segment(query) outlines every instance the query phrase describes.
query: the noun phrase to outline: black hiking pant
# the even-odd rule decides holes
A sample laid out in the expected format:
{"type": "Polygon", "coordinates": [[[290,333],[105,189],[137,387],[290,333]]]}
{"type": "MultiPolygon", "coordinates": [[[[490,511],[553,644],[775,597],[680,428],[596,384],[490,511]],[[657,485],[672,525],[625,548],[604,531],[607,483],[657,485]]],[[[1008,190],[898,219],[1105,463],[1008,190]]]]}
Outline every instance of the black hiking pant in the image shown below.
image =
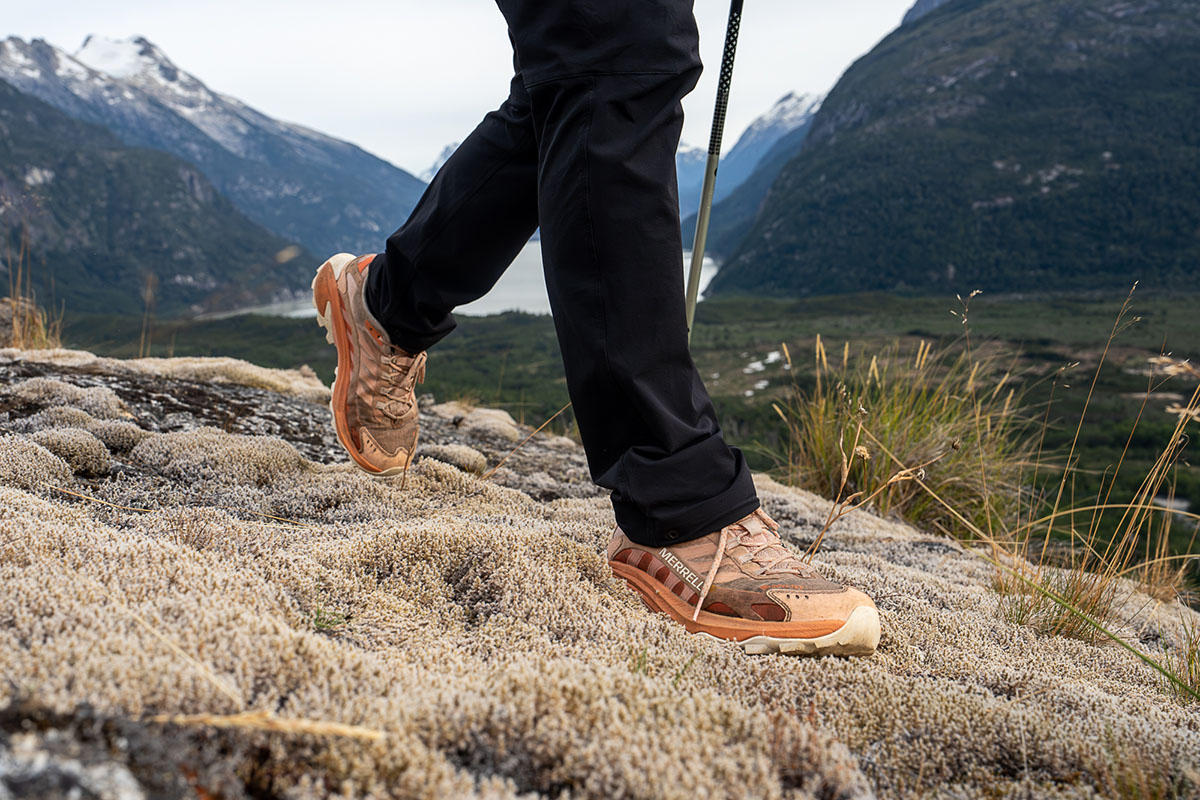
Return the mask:
{"type": "Polygon", "coordinates": [[[404,226],[394,233],[369,270],[367,302],[395,344],[412,353],[428,349],[456,327],[451,310],[486,295],[540,224],[544,274],[570,396],[594,482],[610,490],[617,522],[633,541],[654,546],[674,544],[714,532],[760,506],[743,453],[724,442],[711,401],[688,351],[675,159],[683,118],[681,99],[694,87],[701,70],[692,0],[498,0],[513,42],[516,71],[509,98],[483,121],[440,169],[404,226]]]}

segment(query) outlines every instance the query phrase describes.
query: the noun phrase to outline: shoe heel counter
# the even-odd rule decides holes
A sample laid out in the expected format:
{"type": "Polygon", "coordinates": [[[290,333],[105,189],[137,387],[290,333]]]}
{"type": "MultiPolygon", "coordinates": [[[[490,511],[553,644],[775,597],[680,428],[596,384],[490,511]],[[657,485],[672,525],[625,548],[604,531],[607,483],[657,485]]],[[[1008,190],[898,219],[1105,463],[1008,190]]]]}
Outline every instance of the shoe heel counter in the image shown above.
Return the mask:
{"type": "Polygon", "coordinates": [[[613,533],[607,549],[607,559],[611,562],[616,556],[621,549],[627,538],[623,534],[618,525],[614,525],[613,533]]]}

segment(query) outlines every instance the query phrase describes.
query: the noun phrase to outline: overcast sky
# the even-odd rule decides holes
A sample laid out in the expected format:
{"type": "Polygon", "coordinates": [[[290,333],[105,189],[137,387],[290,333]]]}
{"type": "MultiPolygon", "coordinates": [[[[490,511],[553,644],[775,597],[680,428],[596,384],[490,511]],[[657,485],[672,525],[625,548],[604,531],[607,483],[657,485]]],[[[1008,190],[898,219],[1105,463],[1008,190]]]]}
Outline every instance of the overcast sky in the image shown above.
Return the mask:
{"type": "MultiPolygon", "coordinates": [[[[464,139],[481,117],[504,99],[511,74],[511,56],[504,21],[492,0],[291,0],[287,2],[255,0],[116,0],[40,0],[7,4],[0,21],[0,35],[42,39],[73,53],[89,32],[120,38],[141,34],[159,46],[181,68],[192,73],[215,90],[238,98],[272,116],[295,122],[353,142],[417,174],[427,168],[447,143],[464,139]]],[[[895,28],[912,0],[747,0],[745,7],[727,122],[726,149],[749,122],[789,91],[826,92],[850,63],[895,28]]],[[[706,147],[729,0],[695,0],[706,74],[685,103],[684,141],[706,147]]]]}

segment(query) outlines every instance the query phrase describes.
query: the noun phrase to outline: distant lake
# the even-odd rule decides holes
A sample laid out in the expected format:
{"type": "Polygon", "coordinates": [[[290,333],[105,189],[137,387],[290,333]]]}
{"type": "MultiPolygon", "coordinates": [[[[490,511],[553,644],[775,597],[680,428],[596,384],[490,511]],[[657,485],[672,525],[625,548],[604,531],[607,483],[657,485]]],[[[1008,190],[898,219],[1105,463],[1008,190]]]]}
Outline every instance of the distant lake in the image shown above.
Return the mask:
{"type": "MultiPolygon", "coordinates": [[[[475,316],[490,315],[512,310],[541,314],[550,314],[550,306],[546,292],[541,259],[541,245],[539,241],[530,241],[523,249],[489,294],[479,300],[458,308],[454,313],[475,316]]],[[[313,317],[316,313],[310,299],[300,300],[246,308],[233,312],[204,316],[210,319],[251,313],[298,318],[313,317]]],[[[702,292],[716,272],[716,264],[706,256],[701,272],[700,291],[702,292]]],[[[685,287],[691,256],[686,250],[683,254],[685,287]]]]}

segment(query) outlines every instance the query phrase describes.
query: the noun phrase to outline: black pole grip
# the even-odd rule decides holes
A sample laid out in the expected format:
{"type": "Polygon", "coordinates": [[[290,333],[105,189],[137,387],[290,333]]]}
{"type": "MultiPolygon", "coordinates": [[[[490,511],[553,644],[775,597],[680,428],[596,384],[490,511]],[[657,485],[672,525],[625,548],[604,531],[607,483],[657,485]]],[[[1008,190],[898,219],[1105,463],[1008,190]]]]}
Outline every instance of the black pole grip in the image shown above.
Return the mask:
{"type": "Polygon", "coordinates": [[[743,0],[732,0],[731,5],[720,72],[716,104],[708,154],[719,156],[722,142],[725,119],[729,96],[743,4],[743,0]]]}

